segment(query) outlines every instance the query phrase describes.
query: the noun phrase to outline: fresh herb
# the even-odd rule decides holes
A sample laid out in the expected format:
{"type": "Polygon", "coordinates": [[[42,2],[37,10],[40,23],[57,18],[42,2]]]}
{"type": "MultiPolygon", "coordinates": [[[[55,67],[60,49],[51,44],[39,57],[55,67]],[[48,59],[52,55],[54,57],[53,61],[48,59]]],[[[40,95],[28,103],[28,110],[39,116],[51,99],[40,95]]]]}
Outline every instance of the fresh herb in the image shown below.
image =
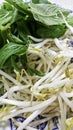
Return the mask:
{"type": "Polygon", "coordinates": [[[65,25],[61,24],[63,25],[55,25],[47,27],[43,26],[40,27],[39,25],[39,29],[37,31],[37,35],[42,38],[55,38],[56,37],[57,38],[61,36],[65,33],[66,29],[67,29],[65,25]],[[44,36],[44,34],[45,34],[45,35],[44,36]]]}
{"type": "Polygon", "coordinates": [[[44,76],[46,74],[42,72],[35,69],[33,69],[29,67],[28,66],[28,71],[31,75],[35,74],[39,76],[44,76]]]}
{"type": "Polygon", "coordinates": [[[46,4],[51,3],[47,1],[49,0],[32,0],[32,2],[36,4],[41,3],[45,3],[46,4]]]}
{"type": "Polygon", "coordinates": [[[66,18],[69,13],[69,11],[62,8],[55,6],[57,5],[51,4],[35,4],[31,3],[29,4],[30,8],[31,12],[32,12],[33,16],[35,19],[35,20],[40,22],[47,26],[54,25],[58,25],[64,23],[64,21],[62,17],[60,12],[62,12],[66,18]]]}
{"type": "Polygon", "coordinates": [[[13,43],[9,43],[5,45],[0,49],[0,66],[2,69],[3,65],[8,58],[13,55],[17,55],[20,56],[24,54],[25,52],[26,54],[27,46],[28,45],[25,46],[21,44],[13,43]]]}

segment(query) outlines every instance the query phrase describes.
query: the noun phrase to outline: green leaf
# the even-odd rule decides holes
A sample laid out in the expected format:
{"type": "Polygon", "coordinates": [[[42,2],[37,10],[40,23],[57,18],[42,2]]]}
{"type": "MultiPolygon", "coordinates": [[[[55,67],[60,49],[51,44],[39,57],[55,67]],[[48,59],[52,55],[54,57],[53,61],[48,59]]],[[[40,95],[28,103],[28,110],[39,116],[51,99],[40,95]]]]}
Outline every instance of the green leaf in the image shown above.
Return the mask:
{"type": "Polygon", "coordinates": [[[23,12],[23,10],[25,15],[28,11],[29,13],[28,8],[28,3],[26,3],[22,0],[6,0],[6,1],[15,7],[20,11],[23,12]]]}
{"type": "Polygon", "coordinates": [[[30,35],[30,34],[27,22],[26,20],[20,19],[22,20],[17,22],[17,26],[19,33],[21,32],[25,35],[30,35]]]}
{"type": "Polygon", "coordinates": [[[33,69],[28,66],[28,71],[31,75],[34,74],[35,74],[41,77],[45,75],[46,74],[42,72],[35,69],[33,69]]]}
{"type": "Polygon", "coordinates": [[[68,23],[72,26],[73,26],[73,16],[71,15],[69,15],[66,20],[67,20],[68,23]]]}
{"type": "Polygon", "coordinates": [[[11,9],[11,11],[15,9],[14,5],[13,7],[12,4],[9,3],[5,1],[2,5],[1,8],[3,9],[7,9],[5,10],[10,11],[11,9]]]}
{"type": "Polygon", "coordinates": [[[23,68],[27,69],[27,58],[26,54],[20,56],[20,61],[23,67],[23,68]]]}
{"type": "Polygon", "coordinates": [[[18,20],[17,24],[18,32],[20,38],[24,43],[25,44],[30,44],[30,39],[29,41],[28,35],[30,35],[30,33],[29,29],[27,25],[27,21],[25,21],[22,19],[23,20],[19,22],[18,20]],[[22,25],[23,25],[23,26],[22,27],[22,25]]]}
{"type": "Polygon", "coordinates": [[[11,64],[15,71],[16,70],[18,72],[20,72],[20,70],[17,64],[16,65],[15,57],[11,56],[11,64]]]}
{"type": "Polygon", "coordinates": [[[45,4],[49,3],[48,0],[32,0],[32,3],[38,4],[39,3],[45,3],[45,4]]]}
{"type": "Polygon", "coordinates": [[[4,63],[5,63],[5,62],[10,56],[14,55],[14,54],[19,56],[25,54],[27,50],[28,46],[26,45],[19,44],[13,43],[7,43],[9,44],[5,44],[0,50],[0,68],[2,68],[4,63]]]}
{"type": "Polygon", "coordinates": [[[7,35],[7,31],[5,30],[1,31],[3,30],[0,30],[0,43],[2,47],[6,41],[7,35]]]}
{"type": "Polygon", "coordinates": [[[2,27],[11,21],[12,16],[13,12],[11,10],[10,12],[6,10],[0,10],[1,14],[0,12],[0,29],[2,29],[2,27]]]}
{"type": "Polygon", "coordinates": [[[37,33],[39,37],[44,38],[56,38],[54,37],[58,38],[62,36],[62,34],[63,36],[66,30],[67,29],[65,25],[55,25],[47,27],[41,26],[37,29],[37,33]]]}
{"type": "Polygon", "coordinates": [[[44,24],[45,25],[49,26],[50,25],[56,25],[64,23],[64,21],[61,15],[60,10],[62,12],[65,17],[67,17],[69,13],[69,11],[57,6],[53,4],[35,4],[31,3],[29,4],[30,8],[30,9],[32,13],[35,20],[40,22],[44,24]]]}
{"type": "Polygon", "coordinates": [[[14,35],[10,32],[9,32],[7,36],[8,40],[11,42],[19,43],[23,43],[23,41],[14,35]]]}
{"type": "Polygon", "coordinates": [[[5,30],[11,27],[9,26],[16,21],[16,17],[19,18],[20,17],[17,17],[18,16],[18,12],[17,9],[13,8],[15,9],[9,10],[8,10],[4,8],[5,9],[1,8],[0,11],[0,30],[5,30]]]}

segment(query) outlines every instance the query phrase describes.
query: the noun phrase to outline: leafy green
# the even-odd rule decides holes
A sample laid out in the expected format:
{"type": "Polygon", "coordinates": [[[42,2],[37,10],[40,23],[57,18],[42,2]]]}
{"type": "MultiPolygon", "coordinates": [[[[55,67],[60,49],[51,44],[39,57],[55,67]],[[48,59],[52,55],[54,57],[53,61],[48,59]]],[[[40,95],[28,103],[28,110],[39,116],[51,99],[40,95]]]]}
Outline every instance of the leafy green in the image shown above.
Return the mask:
{"type": "Polygon", "coordinates": [[[23,43],[23,41],[14,35],[10,32],[9,34],[8,32],[7,38],[8,38],[10,42],[23,43]]]}
{"type": "Polygon", "coordinates": [[[69,13],[69,11],[62,8],[55,6],[57,5],[51,4],[36,4],[30,3],[30,9],[33,14],[33,16],[35,19],[36,20],[44,24],[45,25],[49,26],[50,25],[58,25],[64,23],[64,21],[60,13],[61,11],[65,17],[67,17],[69,13]]]}
{"type": "Polygon", "coordinates": [[[41,3],[45,3],[45,4],[49,3],[48,0],[32,0],[32,3],[36,3],[34,4],[41,3]]]}
{"type": "Polygon", "coordinates": [[[30,41],[29,40],[28,35],[30,35],[30,32],[27,25],[26,21],[22,20],[21,22],[17,22],[17,25],[19,36],[24,42],[26,44],[27,43],[28,45],[30,41]],[[22,26],[23,25],[25,26],[22,26]]]}
{"type": "Polygon", "coordinates": [[[27,61],[27,58],[26,54],[25,54],[21,56],[20,59],[23,66],[23,68],[25,68],[28,72],[29,73],[32,75],[35,74],[39,76],[44,76],[46,74],[42,72],[37,70],[38,69],[32,68],[31,69],[27,61]],[[24,59],[26,60],[23,60],[24,59]]]}
{"type": "Polygon", "coordinates": [[[9,7],[5,6],[7,5],[3,5],[3,7],[1,7],[0,12],[0,30],[7,30],[5,29],[10,28],[10,25],[14,22],[15,22],[17,14],[17,9],[14,7],[12,7],[12,9],[10,4],[8,5],[8,3],[6,4],[9,6],[10,6],[10,8],[9,10],[9,7]]]}
{"type": "Polygon", "coordinates": [[[65,33],[66,29],[67,29],[65,25],[52,25],[54,26],[44,27],[45,26],[39,27],[39,29],[37,31],[38,36],[42,38],[55,38],[56,37],[57,38],[61,36],[65,33]]]}
{"type": "Polygon", "coordinates": [[[14,54],[19,56],[24,54],[25,52],[26,54],[27,48],[27,44],[26,46],[19,44],[13,43],[9,43],[5,45],[0,49],[0,66],[2,69],[3,65],[8,58],[12,55],[14,55],[14,54]]]}
{"type": "Polygon", "coordinates": [[[38,75],[39,76],[44,76],[46,74],[42,72],[35,69],[33,69],[29,67],[28,68],[28,72],[33,75],[34,74],[38,75]]]}
{"type": "Polygon", "coordinates": [[[16,63],[16,58],[13,54],[13,56],[11,56],[11,62],[12,66],[14,69],[15,70],[18,72],[20,72],[20,68],[19,67],[16,63]]]}
{"type": "Polygon", "coordinates": [[[28,4],[26,3],[22,0],[6,0],[6,1],[18,9],[19,11],[24,13],[25,15],[28,11],[29,13],[28,8],[28,4]]]}
{"type": "MultiPolygon", "coordinates": [[[[2,27],[7,27],[5,25],[11,21],[13,12],[11,11],[9,12],[5,10],[1,10],[2,13],[0,13],[0,30],[1,30],[5,29],[2,27]]],[[[9,27],[9,26],[8,25],[8,27],[9,27]]]]}

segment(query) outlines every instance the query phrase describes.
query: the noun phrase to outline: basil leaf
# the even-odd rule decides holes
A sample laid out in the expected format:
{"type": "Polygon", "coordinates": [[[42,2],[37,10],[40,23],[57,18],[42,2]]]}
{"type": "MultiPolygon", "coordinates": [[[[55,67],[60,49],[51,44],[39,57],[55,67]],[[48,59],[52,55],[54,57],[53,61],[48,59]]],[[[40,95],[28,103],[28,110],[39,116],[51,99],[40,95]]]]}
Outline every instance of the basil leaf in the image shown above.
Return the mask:
{"type": "Polygon", "coordinates": [[[28,3],[26,3],[22,0],[6,0],[6,1],[15,7],[20,11],[24,13],[25,15],[28,11],[29,13],[28,8],[28,3]]]}
{"type": "Polygon", "coordinates": [[[28,71],[31,75],[35,74],[41,77],[45,75],[46,74],[42,72],[35,69],[33,69],[28,66],[27,71],[28,69],[28,71]]]}
{"type": "Polygon", "coordinates": [[[49,3],[48,0],[32,0],[32,3],[36,3],[34,4],[41,3],[45,3],[45,4],[49,3]]]}
{"type": "Polygon", "coordinates": [[[62,36],[62,34],[63,36],[66,30],[67,29],[65,25],[52,25],[54,26],[49,26],[47,27],[43,26],[39,26],[38,30],[37,28],[37,33],[39,37],[44,38],[56,38],[54,37],[58,38],[62,36]]]}
{"type": "Polygon", "coordinates": [[[14,35],[10,32],[11,33],[8,33],[7,37],[10,42],[23,43],[23,41],[14,35]]]}
{"type": "Polygon", "coordinates": [[[27,50],[28,46],[26,45],[19,44],[13,43],[7,43],[9,44],[5,44],[0,50],[0,68],[2,68],[4,63],[5,63],[5,62],[10,56],[14,55],[14,54],[19,56],[25,54],[27,50]]]}
{"type": "Polygon", "coordinates": [[[16,65],[15,57],[11,56],[11,64],[14,69],[18,72],[20,72],[20,68],[19,67],[17,63],[16,65]]]}
{"type": "Polygon", "coordinates": [[[64,23],[64,21],[60,13],[60,10],[62,12],[65,17],[67,17],[69,13],[69,11],[59,7],[53,4],[35,4],[31,3],[29,4],[30,8],[30,9],[32,13],[35,20],[40,22],[47,26],[52,25],[56,25],[64,23]]]}

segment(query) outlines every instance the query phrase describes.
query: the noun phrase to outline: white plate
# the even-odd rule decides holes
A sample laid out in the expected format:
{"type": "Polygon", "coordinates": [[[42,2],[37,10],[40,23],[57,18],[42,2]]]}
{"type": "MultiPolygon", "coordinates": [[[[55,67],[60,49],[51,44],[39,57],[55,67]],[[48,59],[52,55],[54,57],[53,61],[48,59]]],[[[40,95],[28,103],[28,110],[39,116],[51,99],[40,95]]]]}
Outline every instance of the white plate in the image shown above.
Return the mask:
{"type": "Polygon", "coordinates": [[[5,122],[0,122],[0,130],[11,130],[9,126],[9,124],[10,126],[9,121],[5,122]]]}

